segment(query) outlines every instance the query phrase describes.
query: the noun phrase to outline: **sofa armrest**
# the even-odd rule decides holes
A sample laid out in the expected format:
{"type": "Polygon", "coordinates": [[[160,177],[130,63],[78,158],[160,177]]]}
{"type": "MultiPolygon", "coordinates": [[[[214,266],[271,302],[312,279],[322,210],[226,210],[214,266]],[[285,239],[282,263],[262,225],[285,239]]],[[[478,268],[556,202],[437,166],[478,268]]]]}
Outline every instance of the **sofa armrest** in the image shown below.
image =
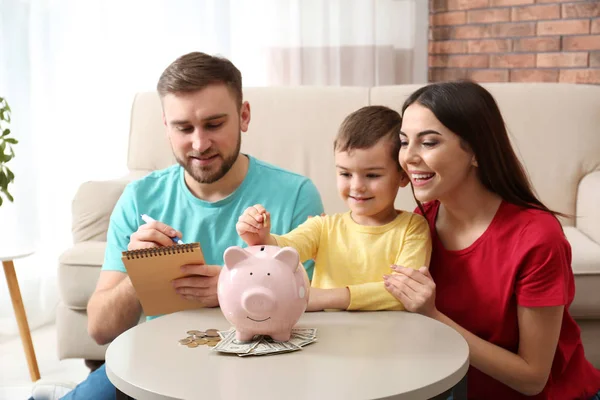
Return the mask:
{"type": "Polygon", "coordinates": [[[74,243],[85,241],[106,241],[108,227],[110,216],[115,206],[125,187],[131,180],[127,178],[104,181],[89,181],[82,184],[79,188],[72,202],[72,233],[74,243]]]}
{"type": "Polygon", "coordinates": [[[576,209],[577,214],[576,223],[576,227],[596,243],[600,244],[600,171],[595,171],[583,177],[578,186],[576,209]]]}

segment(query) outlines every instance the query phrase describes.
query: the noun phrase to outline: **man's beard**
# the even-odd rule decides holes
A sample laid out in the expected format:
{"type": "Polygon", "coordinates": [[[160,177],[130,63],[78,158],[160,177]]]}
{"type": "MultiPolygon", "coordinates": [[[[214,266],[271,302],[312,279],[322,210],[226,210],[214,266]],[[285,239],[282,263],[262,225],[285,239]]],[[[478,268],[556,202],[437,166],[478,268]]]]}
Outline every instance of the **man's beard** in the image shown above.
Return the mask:
{"type": "Polygon", "coordinates": [[[236,161],[239,155],[241,147],[241,132],[240,132],[236,148],[229,156],[223,157],[220,153],[215,153],[210,148],[204,152],[200,153],[196,152],[188,153],[187,156],[188,161],[192,157],[199,158],[212,155],[216,155],[224,158],[221,166],[217,171],[211,172],[212,165],[205,167],[201,166],[197,167],[193,167],[189,161],[187,163],[176,156],[177,161],[193,179],[199,183],[206,184],[214,183],[224,177],[232,167],[236,161]]]}

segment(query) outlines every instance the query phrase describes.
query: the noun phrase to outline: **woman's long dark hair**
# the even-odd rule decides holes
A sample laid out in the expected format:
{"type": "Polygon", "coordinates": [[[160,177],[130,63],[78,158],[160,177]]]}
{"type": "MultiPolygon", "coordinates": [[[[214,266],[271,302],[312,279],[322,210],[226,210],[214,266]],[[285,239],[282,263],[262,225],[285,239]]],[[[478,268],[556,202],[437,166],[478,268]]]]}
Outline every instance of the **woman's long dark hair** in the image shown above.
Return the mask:
{"type": "MultiPolygon", "coordinates": [[[[409,96],[402,108],[402,116],[408,107],[415,102],[429,109],[442,124],[462,139],[469,147],[474,154],[478,164],[478,177],[484,186],[507,202],[523,207],[541,210],[560,216],[566,215],[549,209],[536,196],[522,164],[518,159],[511,145],[504,121],[495,99],[485,88],[472,81],[433,83],[419,89],[409,96]]],[[[422,212],[421,203],[415,198],[422,212]]]]}

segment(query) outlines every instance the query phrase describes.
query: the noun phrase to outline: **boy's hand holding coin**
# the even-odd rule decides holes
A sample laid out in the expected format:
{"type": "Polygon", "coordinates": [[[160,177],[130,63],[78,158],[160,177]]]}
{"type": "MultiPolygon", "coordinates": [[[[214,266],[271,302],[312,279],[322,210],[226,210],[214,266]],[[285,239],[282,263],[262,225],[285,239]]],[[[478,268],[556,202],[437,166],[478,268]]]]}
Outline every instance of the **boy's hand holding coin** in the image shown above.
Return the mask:
{"type": "Polygon", "coordinates": [[[249,246],[266,244],[269,245],[276,245],[276,242],[270,234],[270,214],[262,205],[258,204],[246,209],[242,215],[240,216],[236,225],[236,230],[238,234],[249,246]]]}

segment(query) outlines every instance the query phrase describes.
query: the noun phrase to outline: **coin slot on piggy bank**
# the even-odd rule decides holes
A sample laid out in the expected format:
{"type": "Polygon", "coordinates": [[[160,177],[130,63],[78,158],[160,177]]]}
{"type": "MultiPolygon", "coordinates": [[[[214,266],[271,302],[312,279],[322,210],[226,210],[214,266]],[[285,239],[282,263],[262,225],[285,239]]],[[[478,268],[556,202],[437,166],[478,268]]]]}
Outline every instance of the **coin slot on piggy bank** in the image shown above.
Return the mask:
{"type": "Polygon", "coordinates": [[[236,329],[236,340],[241,341],[251,341],[255,335],[269,335],[273,340],[285,342],[289,340],[294,326],[307,308],[309,295],[310,285],[306,271],[299,261],[299,256],[296,250],[290,247],[262,246],[251,246],[245,249],[238,246],[229,247],[224,254],[224,267],[220,274],[218,284],[218,297],[221,309],[225,317],[236,329]]]}

